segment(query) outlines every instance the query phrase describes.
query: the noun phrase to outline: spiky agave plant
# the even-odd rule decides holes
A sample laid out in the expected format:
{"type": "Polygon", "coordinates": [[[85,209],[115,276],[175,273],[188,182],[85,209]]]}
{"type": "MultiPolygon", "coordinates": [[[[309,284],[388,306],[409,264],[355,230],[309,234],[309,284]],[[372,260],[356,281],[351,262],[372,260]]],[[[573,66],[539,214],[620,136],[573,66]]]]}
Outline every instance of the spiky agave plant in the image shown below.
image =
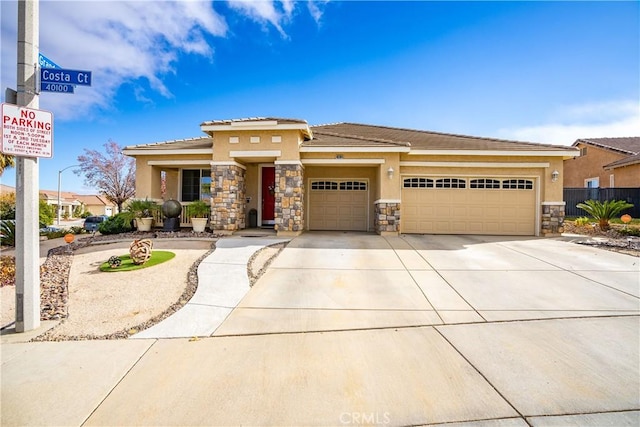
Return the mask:
{"type": "Polygon", "coordinates": [[[591,217],[598,221],[601,230],[605,231],[609,229],[609,220],[616,216],[623,211],[633,207],[634,205],[622,200],[609,200],[602,202],[590,199],[576,205],[576,207],[586,211],[591,217]]]}

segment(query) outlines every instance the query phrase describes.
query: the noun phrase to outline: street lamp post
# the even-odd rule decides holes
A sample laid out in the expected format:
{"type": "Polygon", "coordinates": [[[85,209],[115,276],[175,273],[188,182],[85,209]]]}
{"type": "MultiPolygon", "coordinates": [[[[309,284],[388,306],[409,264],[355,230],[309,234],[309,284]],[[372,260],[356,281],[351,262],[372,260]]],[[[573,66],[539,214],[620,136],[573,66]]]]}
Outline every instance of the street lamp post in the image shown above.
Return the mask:
{"type": "Polygon", "coordinates": [[[76,167],[78,167],[81,165],[72,165],[58,171],[58,175],[57,208],[57,225],[60,226],[61,216],[61,176],[62,172],[68,169],[76,167]]]}

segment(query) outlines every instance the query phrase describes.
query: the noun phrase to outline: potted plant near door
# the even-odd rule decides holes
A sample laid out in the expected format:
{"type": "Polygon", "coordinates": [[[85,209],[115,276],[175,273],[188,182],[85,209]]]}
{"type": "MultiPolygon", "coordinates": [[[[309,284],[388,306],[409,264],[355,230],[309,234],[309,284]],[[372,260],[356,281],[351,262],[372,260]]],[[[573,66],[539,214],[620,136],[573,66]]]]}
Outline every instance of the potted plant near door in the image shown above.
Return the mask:
{"type": "Polygon", "coordinates": [[[204,232],[208,220],[211,213],[211,206],[202,200],[197,200],[190,203],[187,207],[187,213],[190,218],[194,232],[204,232]]]}
{"type": "Polygon", "coordinates": [[[144,200],[138,199],[133,200],[128,204],[127,209],[133,219],[135,220],[138,231],[150,231],[153,224],[154,217],[154,213],[158,211],[160,207],[155,201],[145,198],[144,200]]]}

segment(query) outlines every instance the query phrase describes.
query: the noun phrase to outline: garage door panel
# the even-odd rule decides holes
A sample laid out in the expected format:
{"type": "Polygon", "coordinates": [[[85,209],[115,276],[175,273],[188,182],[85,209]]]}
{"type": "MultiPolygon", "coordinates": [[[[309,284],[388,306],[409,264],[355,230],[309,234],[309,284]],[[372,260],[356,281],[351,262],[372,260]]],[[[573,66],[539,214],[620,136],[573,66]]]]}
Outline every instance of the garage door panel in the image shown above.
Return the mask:
{"type": "MultiPolygon", "coordinates": [[[[468,188],[402,188],[402,232],[409,233],[474,234],[535,235],[535,219],[536,215],[535,190],[531,188],[468,188]]],[[[493,178],[499,183],[501,179],[493,178]]]]}
{"type": "MultiPolygon", "coordinates": [[[[309,229],[314,230],[341,230],[366,231],[368,227],[368,183],[357,186],[365,189],[353,189],[354,187],[342,180],[329,180],[336,183],[335,189],[340,183],[339,190],[324,190],[322,184],[314,189],[314,181],[311,182],[309,201],[309,229]]],[[[348,181],[361,183],[364,181],[352,179],[348,181]]]]}

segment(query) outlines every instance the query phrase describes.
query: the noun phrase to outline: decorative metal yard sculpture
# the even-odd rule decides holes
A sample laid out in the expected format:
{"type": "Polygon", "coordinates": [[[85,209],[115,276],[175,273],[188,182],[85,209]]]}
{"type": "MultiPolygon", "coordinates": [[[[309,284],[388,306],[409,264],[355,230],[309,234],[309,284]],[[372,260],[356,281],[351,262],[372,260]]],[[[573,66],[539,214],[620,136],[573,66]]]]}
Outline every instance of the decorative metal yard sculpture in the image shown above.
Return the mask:
{"type": "Polygon", "coordinates": [[[138,240],[134,240],[131,244],[129,250],[131,259],[135,265],[139,265],[143,264],[150,259],[152,252],[153,244],[150,239],[142,239],[138,240]]]}
{"type": "Polygon", "coordinates": [[[111,268],[116,268],[120,266],[121,264],[121,259],[117,256],[111,256],[107,262],[111,268]]]}

